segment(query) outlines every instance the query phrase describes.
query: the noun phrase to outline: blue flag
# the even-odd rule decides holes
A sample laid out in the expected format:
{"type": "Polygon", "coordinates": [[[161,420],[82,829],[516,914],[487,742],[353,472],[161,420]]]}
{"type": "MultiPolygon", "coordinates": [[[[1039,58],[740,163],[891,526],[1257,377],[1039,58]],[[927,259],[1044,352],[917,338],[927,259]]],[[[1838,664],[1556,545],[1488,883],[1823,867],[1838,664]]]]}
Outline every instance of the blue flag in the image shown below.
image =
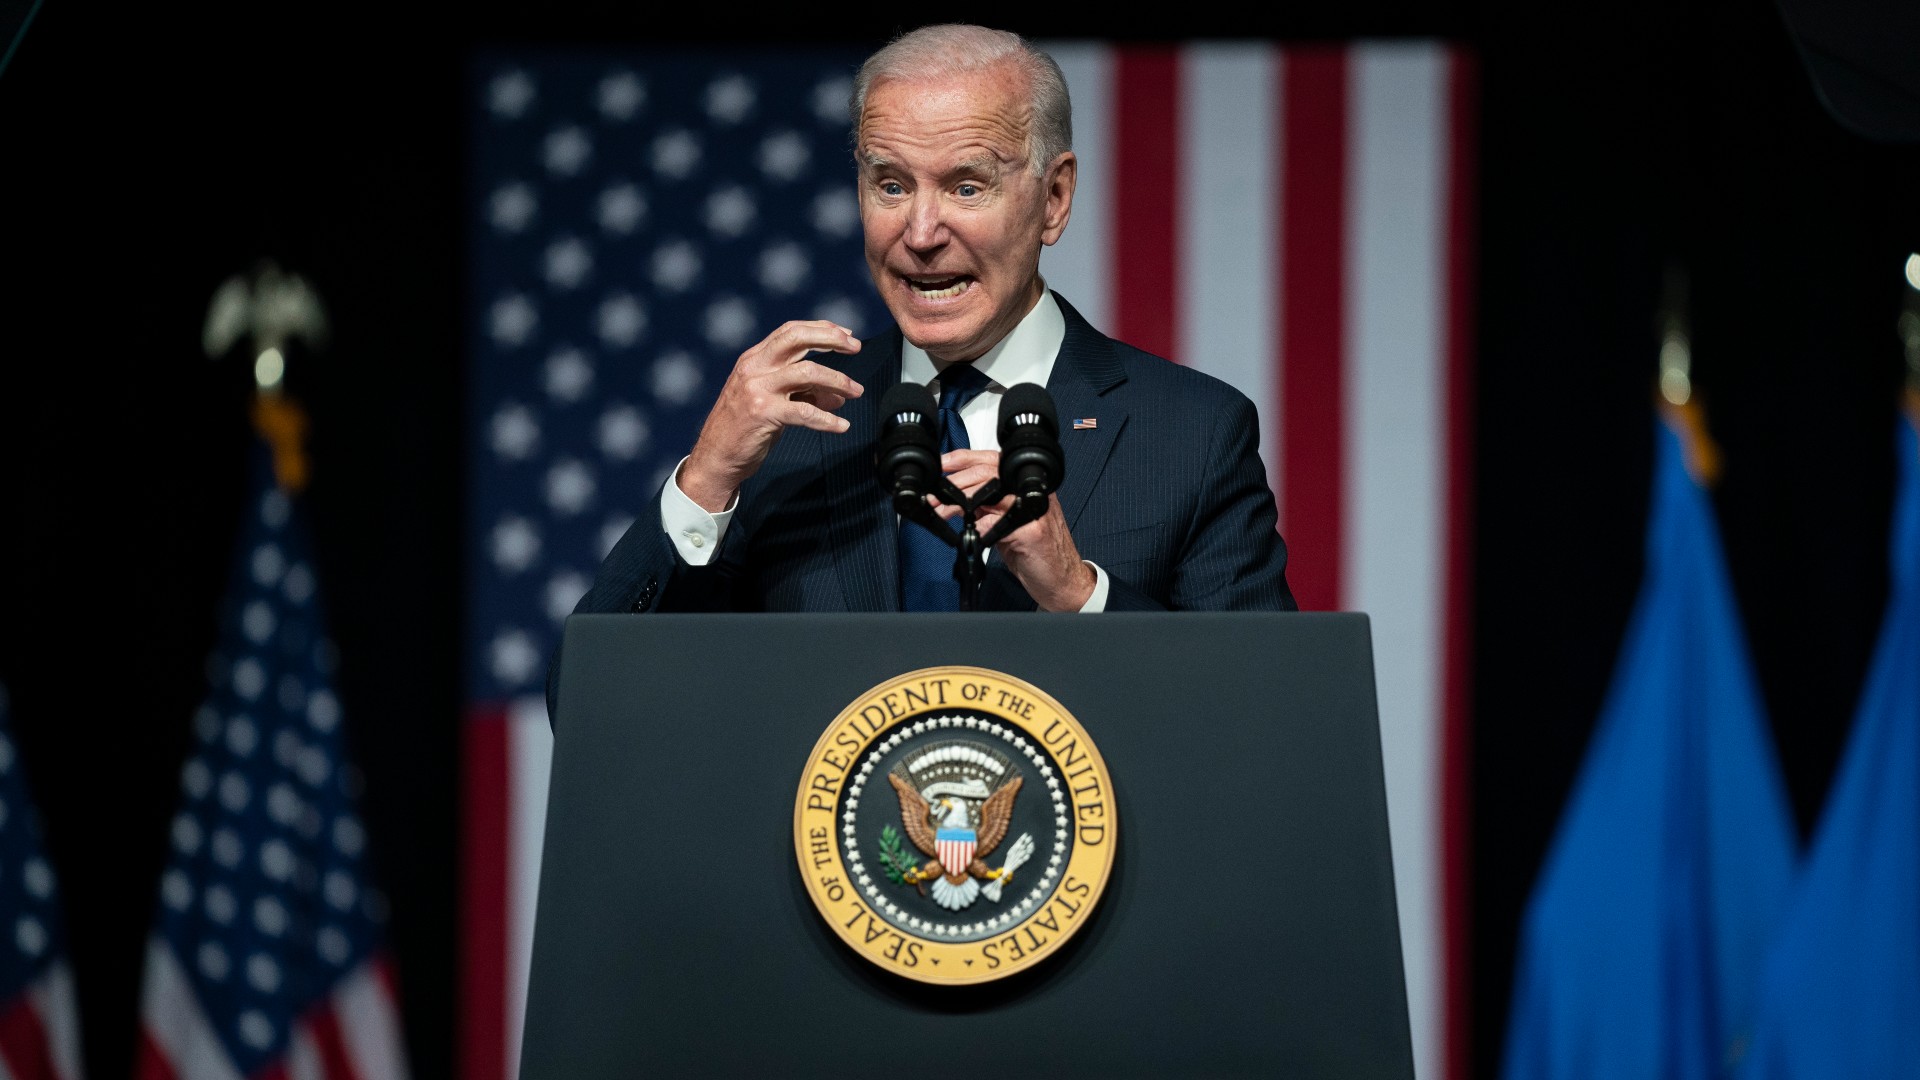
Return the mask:
{"type": "Polygon", "coordinates": [[[1867,678],[1848,746],[1784,927],[1768,963],[1748,1075],[1756,1080],[1920,1076],[1920,442],[1912,425],[1899,428],[1900,469],[1892,533],[1890,594],[1880,640],[1867,678]]]}
{"type": "Polygon", "coordinates": [[[1643,583],[1597,728],[1524,919],[1504,1067],[1511,1080],[1707,1078],[1723,1075],[1745,1046],[1760,970],[1785,908],[1794,869],[1794,828],[1731,590],[1708,497],[1686,470],[1680,436],[1660,425],[1643,583]]]}

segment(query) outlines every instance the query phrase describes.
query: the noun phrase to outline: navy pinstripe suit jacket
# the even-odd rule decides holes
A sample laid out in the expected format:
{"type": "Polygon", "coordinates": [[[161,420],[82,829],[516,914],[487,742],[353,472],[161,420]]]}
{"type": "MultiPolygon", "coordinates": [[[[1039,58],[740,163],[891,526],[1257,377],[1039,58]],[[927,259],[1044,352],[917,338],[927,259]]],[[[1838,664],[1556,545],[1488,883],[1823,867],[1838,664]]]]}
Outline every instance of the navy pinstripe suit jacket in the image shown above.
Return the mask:
{"type": "MultiPolygon", "coordinates": [[[[1067,471],[1058,496],[1079,552],[1106,571],[1111,582],[1107,610],[1293,610],[1276,510],[1261,461],[1255,408],[1243,394],[1218,380],[1106,337],[1056,294],[1067,328],[1048,386],[1064,426],[1079,418],[1096,418],[1096,429],[1061,431],[1067,471]]],[[[902,338],[898,330],[865,341],[859,355],[814,357],[842,369],[867,391],[838,411],[852,426],[842,435],[789,428],[745,487],[716,559],[703,568],[681,561],[655,514],[643,514],[611,551],[575,612],[708,611],[899,611],[896,517],[871,465],[882,392],[899,380],[902,338]]],[[[990,562],[980,605],[987,610],[1032,610],[1036,605],[1003,566],[990,562]]],[[[551,710],[559,665],[557,655],[547,685],[551,710]]]]}

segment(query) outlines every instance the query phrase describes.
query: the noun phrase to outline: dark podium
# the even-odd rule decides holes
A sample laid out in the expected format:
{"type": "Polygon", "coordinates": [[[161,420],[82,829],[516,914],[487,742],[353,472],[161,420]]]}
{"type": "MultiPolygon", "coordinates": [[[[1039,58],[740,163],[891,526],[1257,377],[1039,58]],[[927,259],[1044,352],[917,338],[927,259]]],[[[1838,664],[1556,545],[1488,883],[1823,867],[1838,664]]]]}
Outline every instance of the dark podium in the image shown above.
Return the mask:
{"type": "Polygon", "coordinates": [[[975,615],[576,616],[568,624],[521,1070],[524,1078],[747,1076],[891,1077],[959,1072],[992,1077],[1242,1076],[1412,1078],[1412,1064],[1391,868],[1368,625],[1362,614],[1212,614],[1067,616],[975,615]],[[925,986],[879,969],[842,942],[815,909],[795,860],[795,799],[812,749],[842,709],[882,681],[943,664],[989,668],[1042,688],[1076,718],[1103,755],[1117,802],[1116,856],[1100,903],[1058,954],[1004,981],[964,986],[925,986]]]}

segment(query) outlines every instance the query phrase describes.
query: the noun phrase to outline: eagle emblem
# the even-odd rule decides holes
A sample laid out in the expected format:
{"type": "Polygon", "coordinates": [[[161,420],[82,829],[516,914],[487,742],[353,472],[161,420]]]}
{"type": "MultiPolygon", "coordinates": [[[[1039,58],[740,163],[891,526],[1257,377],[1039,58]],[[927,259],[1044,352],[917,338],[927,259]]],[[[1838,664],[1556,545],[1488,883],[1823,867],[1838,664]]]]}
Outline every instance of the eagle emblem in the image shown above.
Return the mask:
{"type": "Polygon", "coordinates": [[[816,743],[796,793],[793,849],[806,891],[833,934],[864,960],[900,977],[931,985],[983,984],[1018,973],[1050,956],[1088,920],[1110,878],[1116,850],[1112,779],[1084,726],[1045,691],[1007,674],[976,666],[922,668],[882,682],[845,707],[816,743]]]}
{"type": "Polygon", "coordinates": [[[1013,843],[1001,867],[991,869],[984,860],[996,851],[1006,835],[1023,778],[1011,759],[993,748],[963,741],[948,741],[925,746],[903,758],[887,775],[898,796],[905,837],[927,858],[922,862],[911,854],[890,826],[881,832],[881,860],[891,881],[912,886],[946,909],[956,911],[969,907],[982,895],[997,903],[1016,869],[1032,856],[1035,841],[1025,832],[1013,843]]]}

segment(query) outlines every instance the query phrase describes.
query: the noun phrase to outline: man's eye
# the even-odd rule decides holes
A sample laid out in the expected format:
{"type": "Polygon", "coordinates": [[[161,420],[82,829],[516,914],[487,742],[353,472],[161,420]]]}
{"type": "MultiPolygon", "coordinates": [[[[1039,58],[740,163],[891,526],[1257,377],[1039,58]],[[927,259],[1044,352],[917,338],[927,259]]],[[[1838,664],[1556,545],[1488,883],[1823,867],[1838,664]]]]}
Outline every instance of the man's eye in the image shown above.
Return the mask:
{"type": "Polygon", "coordinates": [[[898,195],[904,193],[904,188],[898,182],[885,182],[880,186],[883,193],[889,195],[898,195]]]}
{"type": "Polygon", "coordinates": [[[971,198],[978,194],[980,189],[977,185],[971,184],[961,184],[957,190],[959,195],[966,198],[971,198]]]}

